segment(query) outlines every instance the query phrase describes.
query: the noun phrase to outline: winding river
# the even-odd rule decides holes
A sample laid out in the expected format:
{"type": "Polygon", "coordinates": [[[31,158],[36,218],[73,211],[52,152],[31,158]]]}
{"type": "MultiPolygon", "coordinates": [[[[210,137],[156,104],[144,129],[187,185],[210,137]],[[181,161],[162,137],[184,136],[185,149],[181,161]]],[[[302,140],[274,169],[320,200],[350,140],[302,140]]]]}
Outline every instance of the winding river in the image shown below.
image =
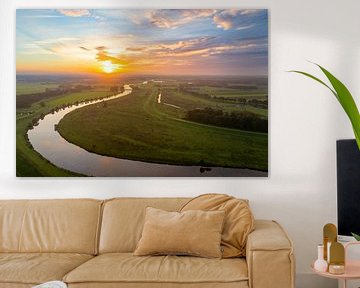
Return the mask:
{"type": "Polygon", "coordinates": [[[150,176],[173,177],[178,176],[189,177],[193,176],[197,177],[209,176],[252,177],[250,176],[266,177],[267,173],[254,170],[213,167],[209,169],[197,166],[182,166],[152,163],[122,159],[95,154],[88,151],[67,141],[56,131],[55,127],[65,115],[73,111],[89,105],[97,105],[104,101],[108,101],[129,95],[132,91],[131,85],[124,85],[125,90],[122,93],[99,100],[90,102],[86,102],[71,106],[53,113],[47,114],[43,119],[39,121],[37,126],[27,132],[29,140],[34,149],[45,158],[55,165],[70,171],[90,176],[94,176],[103,177],[107,176],[120,177],[118,176],[126,177],[137,176],[141,177],[150,176]]]}

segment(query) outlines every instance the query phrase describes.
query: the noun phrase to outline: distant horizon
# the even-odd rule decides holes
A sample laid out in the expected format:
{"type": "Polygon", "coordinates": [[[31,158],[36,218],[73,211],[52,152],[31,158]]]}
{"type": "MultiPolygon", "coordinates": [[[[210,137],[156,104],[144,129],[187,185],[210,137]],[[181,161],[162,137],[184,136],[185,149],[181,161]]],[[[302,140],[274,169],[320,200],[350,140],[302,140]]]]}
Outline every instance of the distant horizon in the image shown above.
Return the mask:
{"type": "MultiPolygon", "coordinates": [[[[254,75],[246,74],[242,75],[236,74],[149,74],[130,73],[122,74],[118,73],[118,74],[107,75],[108,78],[117,77],[127,76],[144,77],[149,77],[153,76],[160,77],[233,77],[231,78],[238,77],[262,77],[266,78],[269,76],[266,74],[260,75],[262,74],[254,75]]],[[[30,72],[29,73],[25,72],[17,72],[16,75],[19,76],[58,76],[56,75],[63,76],[87,76],[102,77],[104,76],[100,73],[68,73],[66,72],[62,73],[30,72]]]]}
{"type": "Polygon", "coordinates": [[[26,75],[67,75],[116,76],[129,75],[188,76],[192,75],[205,76],[256,76],[265,77],[268,73],[268,14],[266,9],[227,9],[223,10],[213,9],[120,9],[116,10],[98,9],[17,9],[16,32],[16,73],[26,75]]]}

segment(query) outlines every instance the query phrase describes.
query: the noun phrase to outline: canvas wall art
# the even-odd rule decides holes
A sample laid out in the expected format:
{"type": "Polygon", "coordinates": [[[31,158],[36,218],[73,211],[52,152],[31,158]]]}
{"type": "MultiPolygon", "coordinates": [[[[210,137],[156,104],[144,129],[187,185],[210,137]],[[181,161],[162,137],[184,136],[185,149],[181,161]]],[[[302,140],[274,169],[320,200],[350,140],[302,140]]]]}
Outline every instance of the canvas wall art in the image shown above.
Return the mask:
{"type": "Polygon", "coordinates": [[[264,9],[229,9],[225,10],[203,9],[112,10],[62,9],[17,9],[16,21],[16,173],[18,177],[70,177],[74,176],[125,177],[268,177],[268,11],[264,9]]]}

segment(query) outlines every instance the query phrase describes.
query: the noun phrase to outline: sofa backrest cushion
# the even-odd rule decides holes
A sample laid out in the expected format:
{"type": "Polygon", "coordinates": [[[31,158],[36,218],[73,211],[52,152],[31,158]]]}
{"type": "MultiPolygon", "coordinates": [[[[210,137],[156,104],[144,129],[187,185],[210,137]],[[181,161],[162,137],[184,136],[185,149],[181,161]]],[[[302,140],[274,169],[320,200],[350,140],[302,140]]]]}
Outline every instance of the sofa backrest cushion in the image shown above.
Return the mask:
{"type": "Polygon", "coordinates": [[[144,222],[145,210],[148,206],[169,211],[179,211],[183,205],[189,201],[189,198],[117,198],[105,201],[103,209],[102,223],[100,232],[99,253],[118,253],[116,252],[130,253],[134,251],[138,242],[141,237],[144,222]]]}
{"type": "Polygon", "coordinates": [[[68,199],[64,200],[0,200],[0,253],[9,252],[21,252],[32,253],[47,252],[96,254],[97,250],[97,241],[101,212],[102,201],[87,199],[68,199]]]}

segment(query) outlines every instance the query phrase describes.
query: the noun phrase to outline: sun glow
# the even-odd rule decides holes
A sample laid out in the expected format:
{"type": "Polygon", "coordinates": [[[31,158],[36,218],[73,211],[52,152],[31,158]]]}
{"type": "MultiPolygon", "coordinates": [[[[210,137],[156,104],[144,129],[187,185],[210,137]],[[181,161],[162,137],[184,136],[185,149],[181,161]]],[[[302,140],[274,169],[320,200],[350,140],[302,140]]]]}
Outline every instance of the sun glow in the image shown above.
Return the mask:
{"type": "Polygon", "coordinates": [[[109,60],[105,61],[102,61],[102,68],[103,72],[107,73],[109,74],[114,72],[120,69],[121,68],[119,64],[114,64],[110,61],[109,60]]]}

